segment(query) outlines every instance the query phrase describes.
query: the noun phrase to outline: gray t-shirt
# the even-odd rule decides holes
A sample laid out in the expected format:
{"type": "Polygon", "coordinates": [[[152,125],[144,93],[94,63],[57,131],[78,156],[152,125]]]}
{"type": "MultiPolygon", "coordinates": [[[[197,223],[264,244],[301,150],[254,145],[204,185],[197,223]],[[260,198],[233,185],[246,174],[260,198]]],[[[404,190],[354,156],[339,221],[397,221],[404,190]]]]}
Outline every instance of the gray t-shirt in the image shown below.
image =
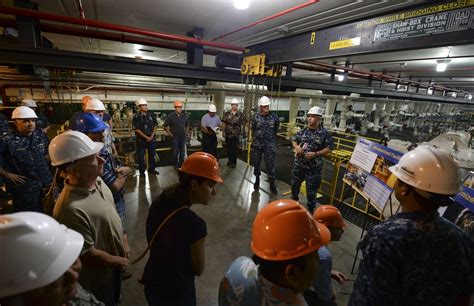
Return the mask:
{"type": "Polygon", "coordinates": [[[189,125],[188,117],[183,112],[178,115],[176,112],[171,112],[173,113],[168,114],[166,118],[164,123],[164,127],[169,127],[171,132],[172,133],[174,137],[183,138],[187,137],[186,136],[187,129],[189,125]]]}
{"type": "MultiPolygon", "coordinates": [[[[96,181],[96,188],[92,189],[81,188],[70,185],[66,179],[65,185],[54,207],[53,216],[57,221],[78,232],[84,236],[84,245],[81,255],[85,254],[90,249],[94,247],[115,256],[125,256],[122,237],[123,232],[120,218],[116,210],[112,194],[110,190],[99,176],[96,181]]],[[[114,276],[114,272],[112,267],[105,267],[89,266],[84,263],[80,276],[80,282],[83,287],[94,292],[94,289],[99,288],[104,284],[108,284],[114,276]]]]}

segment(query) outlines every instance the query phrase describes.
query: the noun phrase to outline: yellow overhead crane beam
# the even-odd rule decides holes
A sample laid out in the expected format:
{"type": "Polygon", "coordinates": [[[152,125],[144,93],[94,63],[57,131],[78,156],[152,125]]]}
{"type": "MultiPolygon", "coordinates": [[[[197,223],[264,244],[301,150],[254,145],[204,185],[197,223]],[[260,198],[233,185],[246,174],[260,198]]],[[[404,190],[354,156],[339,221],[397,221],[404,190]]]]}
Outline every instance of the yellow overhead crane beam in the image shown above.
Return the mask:
{"type": "Polygon", "coordinates": [[[266,58],[265,54],[258,54],[256,55],[248,56],[243,58],[241,69],[241,75],[254,75],[274,77],[280,77],[282,73],[282,65],[272,65],[266,66],[265,63],[266,58]]]}

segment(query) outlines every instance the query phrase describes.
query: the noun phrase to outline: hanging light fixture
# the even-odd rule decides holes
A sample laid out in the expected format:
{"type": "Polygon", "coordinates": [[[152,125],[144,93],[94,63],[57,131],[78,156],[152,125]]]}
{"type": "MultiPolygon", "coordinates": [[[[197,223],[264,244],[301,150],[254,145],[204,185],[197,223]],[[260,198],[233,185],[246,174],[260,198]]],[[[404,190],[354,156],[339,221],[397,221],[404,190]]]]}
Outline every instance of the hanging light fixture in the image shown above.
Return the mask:
{"type": "Polygon", "coordinates": [[[234,6],[237,9],[243,10],[248,8],[250,3],[250,0],[233,0],[234,6]]]}
{"type": "Polygon", "coordinates": [[[437,64],[436,69],[437,72],[444,72],[446,69],[449,62],[451,62],[451,60],[447,60],[449,59],[445,60],[437,60],[437,64]]]}

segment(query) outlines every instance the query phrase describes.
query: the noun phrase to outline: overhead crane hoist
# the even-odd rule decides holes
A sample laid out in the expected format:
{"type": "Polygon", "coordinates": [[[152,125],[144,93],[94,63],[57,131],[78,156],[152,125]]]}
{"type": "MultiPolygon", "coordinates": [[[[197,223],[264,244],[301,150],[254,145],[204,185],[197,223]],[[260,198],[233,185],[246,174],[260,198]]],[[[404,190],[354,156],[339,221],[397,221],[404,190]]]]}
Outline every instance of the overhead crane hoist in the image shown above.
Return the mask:
{"type": "MultiPolygon", "coordinates": [[[[282,72],[283,65],[266,65],[266,57],[263,53],[261,54],[247,56],[242,59],[241,71],[242,77],[242,85],[244,88],[244,107],[243,112],[247,123],[251,121],[252,110],[257,108],[259,98],[264,95],[265,88],[264,87],[267,83],[267,78],[271,78],[270,99],[274,98],[273,85],[275,79],[279,78],[277,95],[279,98],[282,72]]],[[[247,134],[247,139],[251,139],[250,128],[247,134]]]]}

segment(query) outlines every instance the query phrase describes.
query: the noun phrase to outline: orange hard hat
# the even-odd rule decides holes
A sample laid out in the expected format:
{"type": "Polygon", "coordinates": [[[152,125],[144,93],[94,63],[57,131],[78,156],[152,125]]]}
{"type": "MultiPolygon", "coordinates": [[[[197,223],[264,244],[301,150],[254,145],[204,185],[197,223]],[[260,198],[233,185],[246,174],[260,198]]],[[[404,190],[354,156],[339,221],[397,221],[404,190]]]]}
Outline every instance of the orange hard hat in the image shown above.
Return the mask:
{"type": "Polygon", "coordinates": [[[331,240],[331,233],[327,226],[320,222],[316,221],[318,227],[319,233],[320,231],[321,240],[323,245],[328,245],[331,240]]]}
{"type": "Polygon", "coordinates": [[[92,99],[90,96],[83,96],[82,99],[82,104],[85,105],[92,99]]]}
{"type": "Polygon", "coordinates": [[[314,213],[314,219],[319,222],[322,223],[328,227],[345,227],[346,225],[340,212],[335,206],[329,205],[320,205],[314,213]]]}
{"type": "Polygon", "coordinates": [[[182,107],[183,105],[184,104],[180,101],[175,101],[174,104],[175,109],[177,107],[182,107]]]}
{"type": "Polygon", "coordinates": [[[220,175],[219,164],[216,158],[209,153],[201,152],[195,152],[187,157],[179,170],[182,172],[196,176],[203,177],[212,180],[216,182],[223,183],[223,181],[220,175]]]}
{"type": "Polygon", "coordinates": [[[263,259],[271,261],[282,261],[297,258],[308,254],[318,249],[330,241],[330,234],[328,228],[325,229],[312,218],[307,209],[294,200],[286,199],[281,199],[272,202],[259,211],[253,222],[251,247],[255,255],[263,259]]]}

